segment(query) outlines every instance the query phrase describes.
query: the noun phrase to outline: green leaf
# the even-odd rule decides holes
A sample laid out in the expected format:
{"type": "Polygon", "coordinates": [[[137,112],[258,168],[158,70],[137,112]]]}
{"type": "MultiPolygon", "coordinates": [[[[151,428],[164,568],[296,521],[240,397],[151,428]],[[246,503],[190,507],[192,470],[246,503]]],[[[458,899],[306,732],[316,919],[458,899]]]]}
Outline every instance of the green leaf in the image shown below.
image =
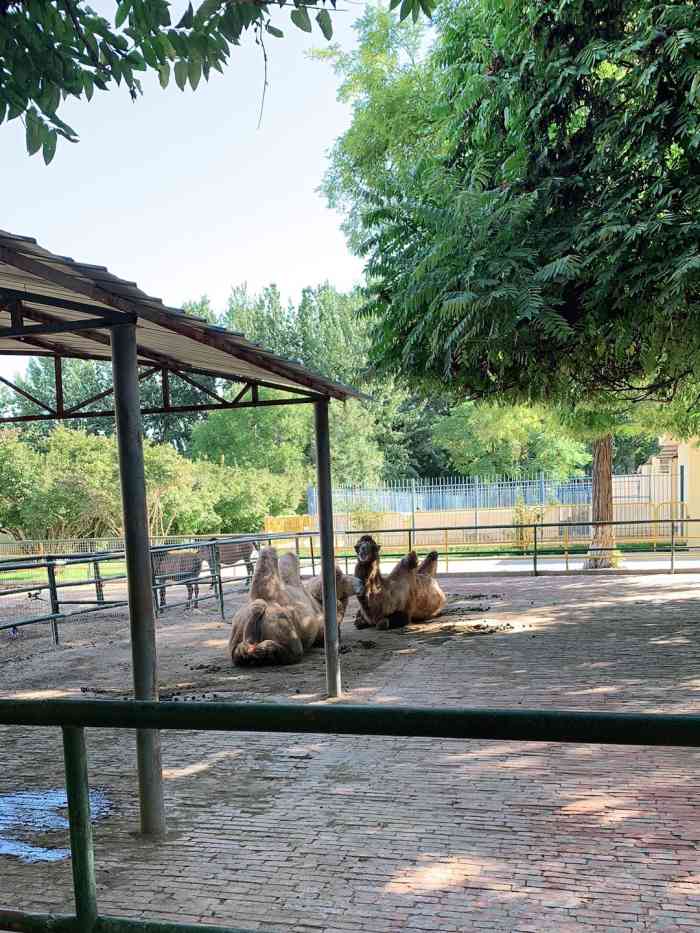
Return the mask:
{"type": "Polygon", "coordinates": [[[31,155],[35,154],[41,146],[43,141],[43,125],[40,121],[35,110],[32,108],[27,111],[25,119],[26,129],[26,145],[28,153],[31,155]]]}
{"type": "Polygon", "coordinates": [[[159,81],[162,88],[164,89],[168,87],[170,76],[170,67],[168,63],[164,63],[166,64],[161,65],[158,70],[159,74],[159,81]]]}
{"type": "Polygon", "coordinates": [[[402,21],[410,15],[413,9],[414,4],[414,0],[402,0],[399,17],[400,21],[402,21]]]}
{"type": "Polygon", "coordinates": [[[284,34],[283,31],[276,27],[275,27],[268,23],[265,28],[268,33],[277,38],[283,38],[284,34]]]}
{"type": "Polygon", "coordinates": [[[312,26],[306,7],[300,7],[300,8],[293,10],[291,14],[291,20],[300,30],[307,32],[312,32],[312,26]]]}
{"type": "Polygon", "coordinates": [[[189,63],[188,72],[190,84],[193,90],[196,90],[200,80],[202,72],[202,64],[200,60],[195,58],[192,58],[189,63]]]}
{"type": "Polygon", "coordinates": [[[53,159],[55,154],[57,141],[57,134],[55,130],[52,130],[45,134],[43,146],[43,158],[46,165],[48,165],[53,159]]]}
{"type": "Polygon", "coordinates": [[[331,40],[333,33],[333,27],[331,17],[329,13],[326,9],[321,9],[316,16],[316,20],[326,40],[331,40]]]}
{"type": "Polygon", "coordinates": [[[118,28],[122,26],[128,16],[131,4],[131,0],[122,0],[122,2],[118,5],[115,18],[115,26],[118,28]]]}
{"type": "Polygon", "coordinates": [[[178,60],[175,65],[174,69],[175,81],[180,90],[184,91],[187,82],[188,74],[188,65],[186,61],[178,60]]]}

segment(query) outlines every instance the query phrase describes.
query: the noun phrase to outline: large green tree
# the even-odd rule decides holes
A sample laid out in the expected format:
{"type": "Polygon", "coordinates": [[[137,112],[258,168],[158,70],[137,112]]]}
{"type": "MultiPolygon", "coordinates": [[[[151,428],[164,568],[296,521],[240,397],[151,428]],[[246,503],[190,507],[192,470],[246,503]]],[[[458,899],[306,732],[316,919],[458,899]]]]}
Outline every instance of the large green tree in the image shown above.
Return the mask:
{"type": "Polygon", "coordinates": [[[583,467],[590,463],[591,457],[584,445],[565,432],[561,422],[551,410],[522,405],[504,405],[464,402],[436,423],[434,433],[435,442],[446,450],[456,471],[462,474],[483,477],[535,475],[541,473],[560,479],[583,474],[583,467]]]}
{"type": "Polygon", "coordinates": [[[438,70],[441,90],[432,109],[433,121],[415,128],[435,142],[427,155],[423,144],[408,187],[388,180],[364,193],[366,242],[376,363],[428,385],[447,381],[472,397],[496,395],[533,399],[577,399],[581,392],[666,397],[693,371],[700,354],[699,300],[700,240],[700,80],[696,74],[700,37],[700,8],[693,4],[626,0],[577,0],[565,4],[525,0],[504,4],[481,0],[445,6],[430,67],[438,70]]]}
{"type": "MultiPolygon", "coordinates": [[[[68,97],[92,99],[95,90],[105,91],[122,84],[134,100],[142,91],[140,74],[154,72],[164,88],[172,78],[181,90],[196,89],[202,78],[208,80],[212,70],[223,71],[234,45],[239,45],[246,31],[250,31],[264,52],[266,39],[283,37],[278,6],[289,6],[292,25],[306,32],[312,32],[312,16],[327,40],[333,35],[330,9],[335,9],[335,0],[293,0],[289,3],[270,4],[243,0],[204,0],[195,8],[192,3],[174,5],[165,0],[114,0],[102,16],[83,0],[0,0],[0,121],[23,118],[26,128],[26,144],[30,155],[41,150],[47,164],[54,157],[58,136],[76,142],[78,133],[58,115],[68,97]]],[[[433,0],[402,0],[401,16],[416,15],[422,10],[429,14],[433,0]]]]}

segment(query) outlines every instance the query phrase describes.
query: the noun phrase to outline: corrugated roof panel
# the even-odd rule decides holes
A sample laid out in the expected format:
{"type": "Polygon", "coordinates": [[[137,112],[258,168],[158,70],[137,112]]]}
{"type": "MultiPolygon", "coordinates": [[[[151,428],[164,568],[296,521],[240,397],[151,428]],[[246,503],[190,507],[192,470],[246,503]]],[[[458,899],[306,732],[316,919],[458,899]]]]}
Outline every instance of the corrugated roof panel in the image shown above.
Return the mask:
{"type": "MultiPolygon", "coordinates": [[[[356,390],[331,381],[306,369],[296,361],[286,360],[245,339],[243,335],[210,326],[207,322],[166,306],[159,299],[146,295],[134,283],[114,276],[103,266],[79,263],[68,257],[53,254],[39,246],[34,240],[0,231],[0,287],[28,293],[27,311],[38,311],[57,320],[82,320],[85,315],[94,316],[102,308],[113,313],[129,313],[137,316],[137,338],[144,360],[148,355],[184,370],[201,370],[234,380],[249,380],[342,399],[360,395],[356,390]],[[71,310],[63,309],[30,297],[29,293],[72,303],[71,310]],[[83,310],[80,305],[93,305],[83,310]]],[[[59,354],[71,351],[101,359],[109,357],[109,347],[90,339],[89,334],[73,334],[41,335],[41,344],[54,347],[59,354]]],[[[20,346],[31,354],[31,347],[8,339],[0,341],[0,353],[20,346]]]]}

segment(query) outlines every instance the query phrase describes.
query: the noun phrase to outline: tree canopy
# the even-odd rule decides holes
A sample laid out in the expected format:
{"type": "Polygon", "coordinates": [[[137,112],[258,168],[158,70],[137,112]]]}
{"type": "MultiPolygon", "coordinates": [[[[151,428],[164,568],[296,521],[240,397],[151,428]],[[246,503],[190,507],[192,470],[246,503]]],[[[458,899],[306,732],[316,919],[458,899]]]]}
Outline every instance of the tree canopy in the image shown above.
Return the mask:
{"type": "Polygon", "coordinates": [[[700,77],[696,68],[700,46],[700,8],[693,4],[627,0],[575,0],[571,2],[479,0],[444,4],[437,13],[437,36],[429,55],[415,65],[395,55],[394,27],[380,31],[382,13],[369,14],[362,35],[364,53],[341,63],[354,107],[353,125],[337,144],[326,184],[335,199],[360,218],[369,284],[368,312],[373,320],[372,360],[387,372],[407,374],[415,385],[448,385],[467,396],[572,401],[585,394],[668,398],[693,371],[700,356],[700,77]],[[406,114],[413,126],[407,135],[403,110],[389,106],[393,93],[414,98],[419,87],[424,98],[406,114]],[[374,137],[363,129],[383,118],[385,133],[374,137]],[[378,84],[370,59],[389,64],[378,84]]]}
{"type": "MultiPolygon", "coordinates": [[[[279,17],[287,15],[276,7],[289,7],[291,24],[306,32],[312,32],[312,15],[324,38],[330,39],[333,32],[331,9],[335,9],[335,0],[295,0],[273,4],[240,0],[204,0],[195,8],[191,2],[175,11],[169,0],[114,0],[111,15],[100,15],[84,0],[0,0],[0,121],[24,118],[28,153],[33,154],[41,150],[47,164],[54,158],[58,136],[74,142],[78,139],[76,131],[62,120],[59,111],[67,97],[92,99],[95,90],[105,91],[122,84],[134,100],[142,93],[141,74],[155,72],[164,89],[172,78],[180,89],[197,88],[202,78],[208,80],[213,69],[222,73],[234,46],[239,45],[246,32],[253,33],[255,42],[263,49],[266,38],[283,38],[279,17]]],[[[434,0],[401,0],[400,17],[430,14],[434,0]]]]}
{"type": "Polygon", "coordinates": [[[446,450],[455,469],[462,474],[482,477],[530,475],[542,473],[557,479],[583,474],[583,468],[591,462],[591,455],[583,444],[567,435],[557,417],[550,411],[523,405],[508,406],[482,403],[464,402],[435,424],[434,440],[446,450]]]}

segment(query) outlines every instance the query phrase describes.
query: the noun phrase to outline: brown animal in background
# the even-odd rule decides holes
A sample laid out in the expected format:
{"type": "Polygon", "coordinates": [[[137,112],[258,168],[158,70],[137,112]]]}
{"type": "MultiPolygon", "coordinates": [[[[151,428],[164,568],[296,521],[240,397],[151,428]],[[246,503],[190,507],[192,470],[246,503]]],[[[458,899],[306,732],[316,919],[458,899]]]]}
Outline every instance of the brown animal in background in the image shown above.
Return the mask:
{"type": "Polygon", "coordinates": [[[280,560],[274,548],[264,548],[260,554],[252,581],[249,603],[238,610],[233,619],[229,647],[233,663],[241,666],[269,664],[285,664],[298,662],[312,646],[323,644],[323,615],[315,601],[308,595],[301,582],[298,559],[294,553],[285,554],[280,560]]]}
{"type": "MultiPolygon", "coordinates": [[[[355,576],[344,574],[337,565],[335,569],[336,577],[336,598],[337,602],[336,611],[339,630],[347,609],[348,602],[353,595],[359,596],[363,591],[363,582],[355,576]]],[[[316,603],[321,612],[323,608],[323,583],[321,575],[304,584],[306,591],[316,603]]]]}
{"type": "Polygon", "coordinates": [[[388,576],[383,576],[380,569],[379,553],[382,548],[370,535],[363,535],[356,544],[355,548],[358,558],[354,574],[364,582],[363,593],[358,597],[361,609],[355,621],[356,628],[374,626],[379,630],[428,620],[440,614],[446,602],[445,595],[436,579],[438,556],[436,551],[430,552],[419,567],[416,552],[412,551],[398,563],[388,576]]]}
{"type": "Polygon", "coordinates": [[[208,559],[204,549],[175,549],[170,550],[162,549],[153,549],[152,554],[152,561],[153,583],[158,594],[158,607],[161,611],[166,608],[166,584],[170,583],[174,584],[181,583],[186,587],[187,595],[187,608],[198,608],[199,588],[199,579],[202,568],[203,559],[208,559]]]}

